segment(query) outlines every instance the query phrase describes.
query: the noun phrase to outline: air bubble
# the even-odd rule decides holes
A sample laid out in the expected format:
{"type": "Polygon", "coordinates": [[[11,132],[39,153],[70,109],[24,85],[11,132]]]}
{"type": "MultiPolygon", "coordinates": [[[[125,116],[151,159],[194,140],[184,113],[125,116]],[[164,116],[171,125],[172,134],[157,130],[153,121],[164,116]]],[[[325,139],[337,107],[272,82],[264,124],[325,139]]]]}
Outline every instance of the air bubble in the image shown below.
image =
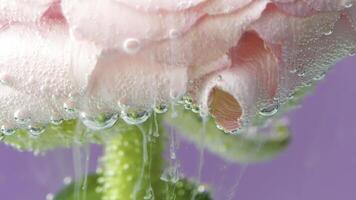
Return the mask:
{"type": "Polygon", "coordinates": [[[169,32],[169,37],[172,39],[178,38],[180,34],[178,30],[175,29],[171,29],[169,32]]]}
{"type": "Polygon", "coordinates": [[[298,69],[294,68],[289,71],[289,72],[293,74],[294,74],[298,71],[296,70],[298,69]]]}
{"type": "Polygon", "coordinates": [[[6,74],[8,73],[1,72],[0,75],[0,84],[4,84],[5,85],[9,84],[11,78],[10,75],[6,74]]]}
{"type": "Polygon", "coordinates": [[[3,135],[10,136],[14,134],[15,134],[16,131],[15,128],[11,127],[7,125],[2,125],[0,129],[0,131],[3,135]]]}
{"type": "Polygon", "coordinates": [[[144,200],[153,200],[154,198],[154,193],[152,188],[151,187],[147,189],[146,192],[145,197],[144,195],[144,200]]]}
{"type": "Polygon", "coordinates": [[[196,105],[192,105],[191,108],[192,112],[195,113],[199,113],[200,111],[200,106],[196,105]]]}
{"type": "Polygon", "coordinates": [[[38,124],[31,124],[33,125],[29,125],[28,128],[29,134],[33,136],[38,136],[42,134],[45,130],[46,127],[44,125],[38,124]]]}
{"type": "Polygon", "coordinates": [[[141,44],[140,40],[139,40],[135,38],[129,38],[125,40],[123,46],[124,51],[129,54],[134,54],[138,53],[141,48],[141,44]]]}
{"type": "Polygon", "coordinates": [[[50,120],[50,123],[56,126],[58,126],[62,124],[64,120],[60,118],[54,117],[52,116],[50,120]]]}
{"type": "Polygon", "coordinates": [[[202,193],[206,192],[206,189],[204,185],[199,185],[198,189],[196,190],[200,193],[202,193]]]}
{"type": "Polygon", "coordinates": [[[76,105],[76,102],[74,100],[70,99],[66,101],[63,105],[64,110],[69,114],[73,114],[77,111],[75,109],[76,105]]]}
{"type": "Polygon", "coordinates": [[[325,36],[328,36],[332,34],[334,32],[331,30],[329,30],[323,33],[325,36]]]}
{"type": "Polygon", "coordinates": [[[121,112],[122,118],[127,124],[136,125],[140,124],[144,122],[150,117],[151,114],[152,113],[144,109],[138,108],[127,108],[121,112]]]}
{"type": "Polygon", "coordinates": [[[183,100],[184,104],[188,104],[189,105],[193,104],[193,99],[189,96],[183,96],[183,100]]]}
{"type": "Polygon", "coordinates": [[[103,130],[111,127],[116,123],[119,118],[119,114],[111,114],[109,113],[101,114],[95,117],[89,115],[83,112],[80,114],[80,118],[83,124],[88,128],[92,130],[97,131],[103,130]]]}
{"type": "Polygon", "coordinates": [[[275,104],[274,104],[270,106],[260,110],[259,114],[263,116],[271,116],[275,115],[278,111],[279,107],[279,104],[277,103],[275,104]]]}
{"type": "Polygon", "coordinates": [[[299,70],[297,74],[300,78],[301,77],[305,76],[305,71],[303,70],[299,70]]]}
{"type": "Polygon", "coordinates": [[[345,8],[350,8],[354,5],[353,4],[350,0],[350,2],[346,2],[345,4],[345,8]]]}
{"type": "Polygon", "coordinates": [[[157,114],[162,114],[167,112],[168,110],[168,106],[165,104],[158,104],[160,105],[156,105],[154,108],[154,112],[159,113],[157,114]]]}
{"type": "Polygon", "coordinates": [[[14,119],[16,122],[17,123],[23,125],[28,124],[30,121],[31,120],[28,112],[24,110],[19,110],[15,112],[14,115],[14,119]]]}
{"type": "Polygon", "coordinates": [[[69,176],[68,176],[63,179],[63,183],[64,185],[68,185],[72,183],[72,178],[69,176]]]}
{"type": "Polygon", "coordinates": [[[192,104],[185,104],[184,107],[186,110],[191,110],[192,108],[192,104]]]}
{"type": "Polygon", "coordinates": [[[46,196],[46,200],[53,200],[54,198],[54,194],[50,193],[49,192],[46,196]]]}

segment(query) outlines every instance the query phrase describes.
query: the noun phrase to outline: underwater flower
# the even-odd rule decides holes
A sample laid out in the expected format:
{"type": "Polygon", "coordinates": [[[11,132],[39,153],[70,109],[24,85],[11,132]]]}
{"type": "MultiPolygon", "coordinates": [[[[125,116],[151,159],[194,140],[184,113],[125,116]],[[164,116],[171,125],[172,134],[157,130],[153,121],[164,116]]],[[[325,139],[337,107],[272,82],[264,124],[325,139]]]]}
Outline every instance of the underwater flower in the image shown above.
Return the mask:
{"type": "Polygon", "coordinates": [[[113,113],[120,113],[121,117],[130,124],[145,121],[152,111],[163,112],[165,106],[176,103],[182,96],[187,95],[187,107],[203,114],[209,113],[216,119],[216,123],[227,131],[233,131],[244,126],[254,119],[256,115],[273,115],[281,104],[287,101],[297,89],[323,77],[326,71],[339,59],[356,52],[356,8],[354,0],[178,0],[172,1],[156,0],[13,0],[0,0],[0,110],[0,125],[3,133],[11,133],[14,128],[27,127],[35,133],[41,129],[41,124],[54,123],[79,117],[91,121],[102,122],[99,128],[108,126],[119,117],[113,113]]]}

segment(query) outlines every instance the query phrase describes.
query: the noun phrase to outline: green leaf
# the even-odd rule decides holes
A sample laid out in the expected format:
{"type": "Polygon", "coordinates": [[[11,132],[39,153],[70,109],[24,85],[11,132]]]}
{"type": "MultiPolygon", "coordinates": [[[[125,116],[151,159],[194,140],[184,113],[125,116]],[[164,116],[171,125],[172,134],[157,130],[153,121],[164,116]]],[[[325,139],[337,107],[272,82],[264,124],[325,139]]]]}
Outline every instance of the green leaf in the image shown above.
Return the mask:
{"type": "Polygon", "coordinates": [[[72,183],[63,189],[55,196],[54,200],[76,200],[76,190],[78,187],[80,191],[80,197],[84,198],[85,196],[85,200],[100,200],[101,198],[101,193],[97,192],[98,183],[97,182],[99,176],[95,174],[92,174],[87,177],[86,185],[86,189],[84,190],[82,189],[84,180],[80,181],[79,183],[77,182],[72,183]],[[79,184],[79,187],[76,186],[76,184],[79,184]]]}
{"type": "Polygon", "coordinates": [[[273,134],[259,134],[251,136],[245,134],[235,135],[227,134],[217,128],[213,119],[211,118],[207,121],[204,129],[202,120],[200,116],[184,109],[180,108],[176,108],[175,111],[178,117],[172,117],[172,115],[165,115],[165,121],[174,126],[189,140],[199,145],[204,143],[204,148],[213,153],[218,155],[223,158],[231,161],[243,163],[251,163],[270,159],[272,158],[281,152],[287,147],[290,140],[290,136],[288,128],[285,124],[276,122],[275,123],[272,130],[273,134]],[[205,128],[205,133],[201,133],[205,128]]]}

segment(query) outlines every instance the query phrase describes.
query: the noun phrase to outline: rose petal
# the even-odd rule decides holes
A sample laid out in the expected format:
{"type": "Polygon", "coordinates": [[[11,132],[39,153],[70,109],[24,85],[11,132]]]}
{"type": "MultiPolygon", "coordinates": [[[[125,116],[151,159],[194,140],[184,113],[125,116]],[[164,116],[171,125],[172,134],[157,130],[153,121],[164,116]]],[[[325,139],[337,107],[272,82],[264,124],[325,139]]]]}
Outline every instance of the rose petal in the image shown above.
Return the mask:
{"type": "Polygon", "coordinates": [[[346,12],[347,16],[350,21],[351,24],[355,30],[356,32],[356,3],[355,5],[346,10],[346,12]]]}
{"type": "Polygon", "coordinates": [[[330,66],[339,59],[346,56],[354,49],[355,41],[355,32],[352,31],[350,25],[345,17],[340,18],[340,13],[336,12],[330,12],[322,13],[310,17],[304,18],[295,17],[278,12],[268,10],[260,21],[256,22],[253,27],[269,44],[280,46],[279,51],[275,51],[276,56],[280,58],[280,98],[282,102],[286,100],[288,96],[300,86],[308,85],[314,79],[320,79],[330,66]]]}
{"type": "MultiPolygon", "coordinates": [[[[171,95],[178,96],[182,95],[186,92],[187,74],[187,67],[176,67],[160,65],[149,58],[143,59],[145,58],[138,59],[134,56],[130,57],[124,56],[116,51],[111,52],[107,52],[101,56],[94,71],[91,76],[91,83],[87,89],[87,92],[92,96],[96,98],[94,101],[103,103],[110,106],[117,106],[118,101],[119,102],[128,106],[150,109],[154,105],[160,103],[167,103],[171,101],[171,95]]],[[[89,104],[87,109],[93,109],[89,104]]]]}
{"type": "Polygon", "coordinates": [[[232,68],[214,74],[207,78],[202,85],[202,93],[199,100],[202,104],[205,110],[208,106],[210,112],[215,118],[218,124],[228,131],[231,131],[241,127],[242,122],[251,120],[254,116],[257,110],[271,104],[276,93],[278,82],[278,62],[271,51],[265,46],[264,41],[259,38],[256,33],[246,32],[235,48],[231,48],[232,68]]]}
{"type": "Polygon", "coordinates": [[[352,3],[356,2],[355,0],[302,0],[304,1],[313,8],[319,11],[338,11],[350,6],[352,3]]]}
{"type": "MultiPolygon", "coordinates": [[[[1,89],[0,98],[0,108],[2,112],[0,114],[0,119],[1,125],[6,125],[10,128],[17,128],[16,122],[14,118],[16,113],[21,112],[21,118],[29,121],[26,123],[48,123],[51,117],[58,117],[56,108],[49,104],[46,99],[39,98],[35,96],[31,96],[17,91],[11,88],[6,86],[0,85],[0,91],[1,89]]],[[[57,119],[63,119],[61,117],[57,119]]]]}
{"type": "Polygon", "coordinates": [[[332,31],[333,28],[340,15],[338,12],[333,12],[321,13],[317,15],[302,18],[298,17],[294,17],[286,14],[279,11],[276,7],[270,6],[264,13],[262,17],[254,23],[251,27],[251,29],[256,31],[262,38],[270,43],[279,44],[285,41],[291,41],[296,40],[300,38],[311,37],[319,37],[332,31]]]}
{"type": "Polygon", "coordinates": [[[55,0],[0,0],[1,9],[0,10],[0,19],[1,21],[20,22],[34,22],[38,21],[55,0]]]}
{"type": "Polygon", "coordinates": [[[245,30],[244,28],[259,18],[262,12],[266,8],[267,1],[256,1],[240,11],[229,15],[214,16],[206,17],[203,19],[186,34],[179,38],[158,44],[142,52],[143,55],[151,55],[159,63],[170,65],[179,65],[188,66],[193,71],[198,71],[193,68],[198,68],[201,66],[208,66],[210,63],[215,62],[220,59],[229,52],[230,48],[236,45],[241,36],[245,30]]]}
{"type": "Polygon", "coordinates": [[[336,24],[331,35],[324,35],[320,37],[316,36],[306,40],[301,38],[292,42],[283,44],[282,51],[282,57],[284,65],[288,69],[292,69],[293,71],[289,71],[289,75],[284,79],[290,83],[288,83],[289,90],[293,89],[298,86],[303,86],[304,84],[308,84],[314,79],[318,79],[324,75],[330,67],[334,65],[340,59],[347,56],[356,50],[356,32],[351,27],[346,18],[342,17],[336,24]],[[298,78],[291,78],[296,76],[298,78]],[[293,75],[294,70],[296,71],[293,75]]]}
{"type": "Polygon", "coordinates": [[[172,1],[162,0],[152,0],[148,1],[144,0],[145,1],[139,0],[113,0],[115,1],[123,3],[133,8],[138,9],[154,11],[161,10],[176,11],[185,10],[196,6],[208,0],[176,0],[172,1]]]}
{"type": "Polygon", "coordinates": [[[204,9],[204,11],[211,15],[224,14],[232,12],[244,7],[245,6],[252,2],[254,0],[212,0],[204,9]]]}
{"type": "Polygon", "coordinates": [[[151,41],[163,40],[172,37],[177,37],[190,29],[203,14],[191,10],[177,13],[164,12],[157,14],[145,13],[126,6],[113,0],[104,0],[100,1],[92,0],[88,0],[84,2],[79,0],[62,0],[62,6],[63,12],[76,39],[82,39],[82,38],[96,42],[106,48],[117,48],[130,53],[134,53],[151,41]],[[135,41],[135,49],[131,51],[130,41],[135,41]]]}
{"type": "MultiPolygon", "coordinates": [[[[45,101],[60,113],[61,118],[68,116],[63,109],[63,105],[70,95],[74,95],[82,92],[86,87],[86,71],[94,67],[96,63],[97,57],[100,52],[94,45],[72,41],[64,27],[60,26],[54,27],[44,27],[17,25],[12,25],[0,32],[0,72],[6,80],[5,85],[25,95],[38,97],[42,102],[45,101]]],[[[29,107],[29,110],[33,109],[29,107]]]]}
{"type": "Polygon", "coordinates": [[[275,4],[281,11],[282,9],[282,11],[295,16],[304,17],[309,16],[316,13],[316,11],[303,1],[302,0],[298,0],[294,2],[284,2],[286,3],[276,2],[275,4]]]}

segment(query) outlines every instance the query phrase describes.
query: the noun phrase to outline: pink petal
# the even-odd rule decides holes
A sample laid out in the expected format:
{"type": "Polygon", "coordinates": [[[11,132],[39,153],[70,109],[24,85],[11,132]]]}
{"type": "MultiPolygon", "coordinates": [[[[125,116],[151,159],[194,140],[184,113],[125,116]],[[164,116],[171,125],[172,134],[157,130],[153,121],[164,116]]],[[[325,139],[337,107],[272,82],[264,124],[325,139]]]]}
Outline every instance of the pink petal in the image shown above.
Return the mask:
{"type": "Polygon", "coordinates": [[[294,17],[272,10],[268,10],[261,19],[252,26],[259,34],[263,38],[272,45],[280,46],[278,51],[274,51],[280,60],[280,89],[279,93],[282,102],[299,87],[310,84],[313,79],[317,79],[323,75],[337,60],[350,54],[355,48],[355,33],[351,28],[350,24],[344,15],[340,20],[340,13],[336,12],[328,12],[322,13],[305,18],[294,17]]]}
{"type": "Polygon", "coordinates": [[[356,2],[355,0],[302,0],[304,1],[313,8],[319,11],[338,11],[344,9],[348,7],[353,3],[356,2]]]}
{"type": "MultiPolygon", "coordinates": [[[[164,103],[168,104],[174,96],[178,97],[184,94],[186,90],[187,76],[187,68],[183,66],[174,66],[164,65],[157,63],[148,56],[139,58],[135,56],[127,56],[115,51],[111,51],[103,53],[90,77],[90,83],[87,89],[87,93],[94,98],[93,100],[95,106],[95,102],[102,102],[110,107],[117,107],[118,102],[124,105],[129,106],[147,109],[151,109],[156,104],[164,103]]],[[[89,103],[85,109],[89,110],[93,110],[93,105],[89,103]]]]}
{"type": "Polygon", "coordinates": [[[150,1],[142,0],[113,0],[118,2],[123,3],[133,8],[141,10],[157,11],[160,10],[177,11],[189,9],[209,0],[173,0],[175,1],[167,0],[148,0],[150,1]]]}
{"type": "Polygon", "coordinates": [[[208,107],[210,112],[215,118],[218,124],[228,131],[232,131],[242,127],[242,122],[251,120],[254,116],[257,110],[269,105],[273,102],[273,97],[275,96],[278,84],[278,64],[277,60],[269,49],[265,45],[263,41],[254,33],[245,33],[239,42],[237,46],[231,49],[232,67],[223,71],[215,73],[207,78],[202,85],[202,93],[199,100],[202,104],[204,109],[208,107]]]}
{"type": "Polygon", "coordinates": [[[253,1],[254,0],[212,0],[204,9],[204,11],[211,15],[224,14],[229,13],[235,11],[244,7],[253,1]]]}
{"type": "MultiPolygon", "coordinates": [[[[118,48],[129,53],[134,53],[148,43],[154,41],[177,37],[190,29],[202,15],[202,14],[192,10],[174,13],[167,12],[155,13],[146,13],[126,6],[113,0],[104,0],[100,1],[92,0],[88,0],[84,2],[79,0],[62,0],[62,6],[63,12],[76,39],[86,39],[94,42],[106,48],[118,48]],[[131,51],[129,42],[134,40],[137,44],[135,50],[131,51]]],[[[174,1],[164,1],[167,2],[176,2],[174,1]]]]}
{"type": "Polygon", "coordinates": [[[317,15],[302,18],[298,17],[294,17],[281,12],[277,8],[270,6],[264,13],[262,17],[251,26],[251,29],[256,31],[262,38],[270,43],[275,44],[279,44],[285,41],[292,41],[298,38],[305,37],[319,37],[323,35],[331,32],[335,24],[338,19],[340,14],[337,12],[333,12],[321,13],[317,15]]]}
{"type": "Polygon", "coordinates": [[[356,3],[355,6],[353,6],[346,10],[346,12],[347,16],[350,21],[351,24],[355,30],[356,32],[356,3]]]}
{"type": "MultiPolygon", "coordinates": [[[[55,110],[60,113],[60,117],[67,118],[71,116],[64,112],[63,105],[71,95],[79,94],[87,87],[86,82],[86,72],[95,66],[97,57],[100,52],[94,45],[70,40],[68,33],[64,26],[48,27],[43,27],[19,25],[11,25],[0,32],[0,73],[5,81],[6,86],[24,95],[30,96],[27,99],[39,99],[40,102],[45,102],[53,107],[48,112],[55,110]]],[[[28,110],[33,110],[29,106],[28,110]]]]}
{"type": "MultiPolygon", "coordinates": [[[[17,91],[9,87],[0,85],[0,91],[1,89],[0,98],[0,108],[2,111],[0,114],[0,120],[2,124],[7,126],[10,128],[18,128],[14,119],[14,114],[21,111],[23,118],[30,119],[28,123],[48,123],[50,118],[57,117],[57,113],[56,108],[49,104],[47,100],[42,98],[39,98],[35,96],[31,96],[17,91]]],[[[61,117],[57,119],[62,119],[61,117]]]]}
{"type": "Polygon", "coordinates": [[[55,0],[0,0],[0,6],[1,4],[0,13],[0,21],[21,22],[34,22],[38,21],[55,0]]]}
{"type": "Polygon", "coordinates": [[[238,12],[233,13],[229,15],[214,16],[206,17],[203,19],[187,33],[181,37],[155,45],[142,52],[143,55],[153,55],[157,62],[170,65],[176,65],[178,64],[192,68],[191,71],[199,71],[193,68],[198,68],[209,65],[213,62],[216,62],[229,52],[230,48],[236,45],[241,36],[245,32],[244,28],[259,18],[267,3],[266,1],[257,1],[238,12]]]}
{"type": "Polygon", "coordinates": [[[282,11],[295,16],[304,17],[309,16],[316,13],[317,12],[302,0],[298,0],[294,2],[289,2],[281,3],[276,2],[275,5],[282,11]]]}

